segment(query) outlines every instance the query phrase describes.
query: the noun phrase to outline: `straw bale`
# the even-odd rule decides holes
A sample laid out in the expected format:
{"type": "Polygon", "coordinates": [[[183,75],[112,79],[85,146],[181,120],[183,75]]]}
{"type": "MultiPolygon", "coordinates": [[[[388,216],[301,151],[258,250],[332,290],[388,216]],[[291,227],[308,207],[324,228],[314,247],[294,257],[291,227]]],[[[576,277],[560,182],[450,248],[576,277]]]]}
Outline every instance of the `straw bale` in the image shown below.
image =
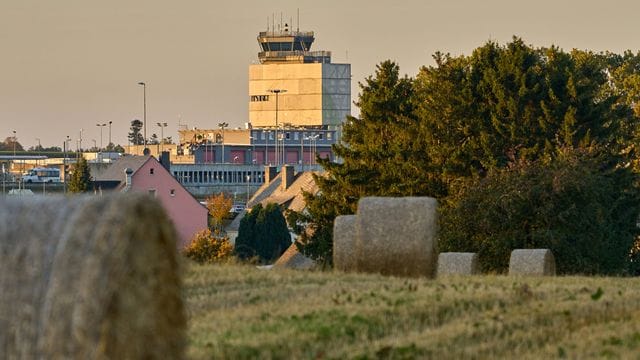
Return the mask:
{"type": "Polygon", "coordinates": [[[551,276],[555,275],[556,271],[556,266],[554,257],[550,249],[517,249],[512,251],[509,266],[509,275],[551,276]]]}
{"type": "Polygon", "coordinates": [[[181,295],[175,231],[159,203],[146,195],[129,193],[102,197],[60,197],[0,198],[0,317],[0,359],[70,358],[87,359],[102,359],[182,358],[186,323],[181,295]]]}
{"type": "Polygon", "coordinates": [[[439,253],[437,272],[438,276],[445,275],[471,275],[479,273],[479,265],[477,253],[449,252],[439,253]]]}
{"type": "Polygon", "coordinates": [[[358,212],[356,221],[358,234],[356,244],[357,257],[356,259],[358,271],[403,276],[422,276],[433,277],[437,260],[435,250],[438,227],[437,218],[437,200],[427,197],[407,197],[397,198],[365,197],[358,202],[358,212]]]}
{"type": "Polygon", "coordinates": [[[334,223],[333,236],[333,259],[334,269],[347,272],[356,270],[356,240],[357,236],[356,215],[343,215],[341,216],[337,216],[334,223]]]}

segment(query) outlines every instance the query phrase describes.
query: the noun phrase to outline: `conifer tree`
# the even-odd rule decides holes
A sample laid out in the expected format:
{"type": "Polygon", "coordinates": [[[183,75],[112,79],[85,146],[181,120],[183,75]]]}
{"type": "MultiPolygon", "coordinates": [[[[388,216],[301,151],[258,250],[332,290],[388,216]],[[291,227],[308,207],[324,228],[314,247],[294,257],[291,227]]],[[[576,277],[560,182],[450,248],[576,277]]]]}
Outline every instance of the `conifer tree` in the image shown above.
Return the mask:
{"type": "Polygon", "coordinates": [[[83,157],[79,157],[78,161],[73,168],[69,184],[69,192],[74,193],[81,193],[89,191],[91,186],[91,176],[89,167],[87,161],[83,157]]]}

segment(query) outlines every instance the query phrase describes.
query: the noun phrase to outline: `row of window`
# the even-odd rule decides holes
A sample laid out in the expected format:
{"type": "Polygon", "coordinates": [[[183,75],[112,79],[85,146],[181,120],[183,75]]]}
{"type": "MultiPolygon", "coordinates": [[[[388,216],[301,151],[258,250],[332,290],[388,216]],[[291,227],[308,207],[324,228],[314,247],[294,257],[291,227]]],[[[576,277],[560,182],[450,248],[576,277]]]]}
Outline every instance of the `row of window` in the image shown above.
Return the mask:
{"type": "MultiPolygon", "coordinates": [[[[300,140],[301,138],[305,140],[315,139],[316,140],[323,140],[325,132],[317,132],[291,131],[285,131],[283,136],[281,132],[279,134],[279,138],[289,140],[293,137],[293,140],[300,140]]],[[[268,133],[269,140],[273,140],[275,131],[262,131],[260,134],[260,140],[266,140],[267,134],[268,133]]],[[[326,132],[326,139],[330,141],[333,139],[333,132],[326,132]]],[[[255,139],[259,138],[257,132],[251,135],[255,139]]]]}
{"type": "Polygon", "coordinates": [[[178,181],[183,184],[229,184],[250,183],[259,184],[263,183],[264,173],[263,171],[174,171],[173,174],[178,181]]]}

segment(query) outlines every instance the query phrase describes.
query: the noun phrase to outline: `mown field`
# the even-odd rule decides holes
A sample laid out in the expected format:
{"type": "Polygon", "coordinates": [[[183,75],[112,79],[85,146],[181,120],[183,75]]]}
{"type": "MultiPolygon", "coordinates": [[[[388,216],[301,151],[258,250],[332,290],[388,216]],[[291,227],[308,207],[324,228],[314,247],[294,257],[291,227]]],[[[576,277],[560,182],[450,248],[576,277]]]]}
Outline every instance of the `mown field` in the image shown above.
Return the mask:
{"type": "Polygon", "coordinates": [[[259,270],[251,266],[235,265],[202,266],[188,265],[185,270],[185,292],[189,322],[187,354],[189,358],[333,359],[492,358],[640,358],[640,278],[559,277],[553,278],[521,278],[502,276],[449,277],[434,280],[396,278],[373,275],[275,270],[259,270]]]}

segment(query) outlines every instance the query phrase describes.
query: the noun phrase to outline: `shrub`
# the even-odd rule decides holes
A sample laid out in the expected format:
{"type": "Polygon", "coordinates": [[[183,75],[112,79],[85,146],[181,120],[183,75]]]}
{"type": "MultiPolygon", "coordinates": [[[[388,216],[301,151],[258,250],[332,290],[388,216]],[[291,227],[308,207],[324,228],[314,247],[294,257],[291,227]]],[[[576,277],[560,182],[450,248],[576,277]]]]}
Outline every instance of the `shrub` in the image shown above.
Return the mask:
{"type": "Polygon", "coordinates": [[[188,246],[183,250],[183,254],[187,257],[201,264],[219,262],[229,258],[232,255],[233,247],[227,237],[222,237],[212,234],[209,229],[196,233],[188,246]]]}
{"type": "Polygon", "coordinates": [[[260,203],[253,207],[241,220],[235,247],[235,251],[238,257],[243,260],[250,259],[257,256],[262,263],[269,263],[281,256],[291,244],[291,237],[289,233],[285,219],[279,206],[273,202],[264,207],[260,203]]]}
{"type": "Polygon", "coordinates": [[[441,209],[441,230],[439,244],[439,251],[465,251],[478,252],[483,271],[503,272],[507,270],[510,251],[519,248],[550,248],[556,258],[559,273],[607,274],[620,274],[630,270],[630,252],[638,232],[636,224],[639,212],[639,195],[635,186],[636,176],[628,169],[619,167],[611,169],[600,157],[587,152],[572,151],[562,151],[558,158],[547,163],[540,161],[491,172],[483,180],[475,179],[463,185],[457,195],[451,196],[441,209]]]}

